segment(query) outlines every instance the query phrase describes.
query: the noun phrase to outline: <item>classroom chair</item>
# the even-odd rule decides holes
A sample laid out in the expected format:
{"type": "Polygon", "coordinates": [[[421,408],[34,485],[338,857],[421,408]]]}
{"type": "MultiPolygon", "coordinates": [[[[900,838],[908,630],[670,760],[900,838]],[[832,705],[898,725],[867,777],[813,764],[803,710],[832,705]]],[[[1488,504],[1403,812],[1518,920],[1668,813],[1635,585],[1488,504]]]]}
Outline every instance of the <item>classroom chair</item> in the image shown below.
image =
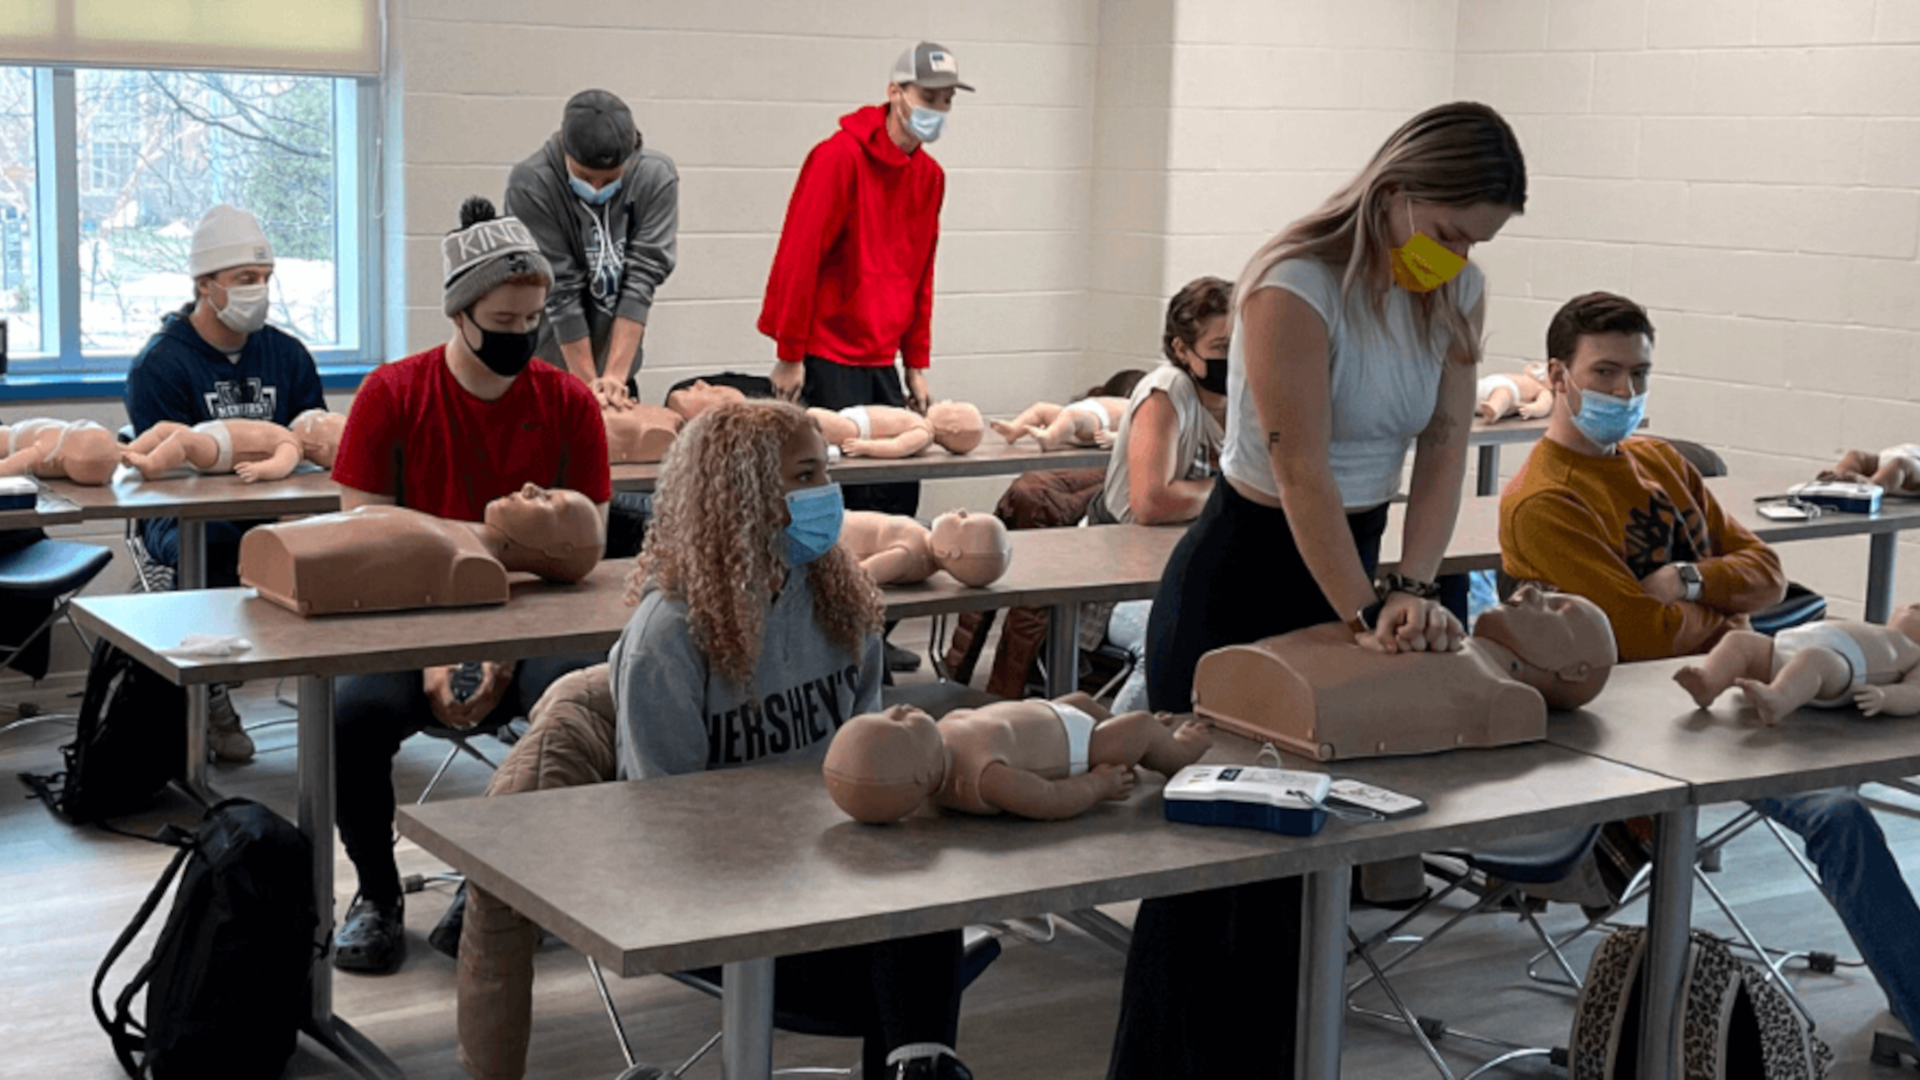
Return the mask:
{"type": "Polygon", "coordinates": [[[1350,926],[1350,960],[1359,960],[1369,971],[1347,988],[1348,1009],[1355,1014],[1402,1024],[1414,1037],[1445,1080],[1455,1080],[1455,1075],[1434,1044],[1449,1036],[1500,1049],[1504,1052],[1474,1068],[1463,1080],[1472,1080],[1492,1069],[1524,1057],[1545,1057],[1561,1068],[1568,1062],[1566,1048],[1528,1047],[1495,1037],[1452,1028],[1443,1019],[1414,1012],[1388,978],[1386,973],[1431,944],[1468,917],[1496,909],[1509,900],[1577,989],[1581,981],[1554,941],[1538,921],[1523,894],[1527,885],[1549,885],[1568,879],[1593,847],[1602,827],[1596,825],[1549,832],[1495,843],[1475,849],[1442,853],[1463,862],[1467,871],[1383,930],[1363,939],[1350,926]],[[1401,931],[1472,880],[1475,872],[1496,883],[1471,908],[1457,913],[1426,935],[1403,935],[1401,931]],[[1391,1007],[1391,1012],[1364,1006],[1353,1000],[1362,990],[1376,983],[1391,1007]],[[1409,947],[1383,960],[1383,951],[1395,943],[1409,947]]]}
{"type": "MultiPolygon", "coordinates": [[[[94,545],[54,540],[42,536],[0,556],[0,608],[31,602],[51,603],[48,614],[13,647],[0,646],[0,668],[11,664],[37,642],[55,623],[65,620],[89,655],[93,647],[69,616],[71,601],[111,562],[112,550],[94,545]]],[[[19,719],[0,727],[0,734],[40,722],[75,719],[73,715],[41,713],[29,703],[18,706],[19,719]]]]}

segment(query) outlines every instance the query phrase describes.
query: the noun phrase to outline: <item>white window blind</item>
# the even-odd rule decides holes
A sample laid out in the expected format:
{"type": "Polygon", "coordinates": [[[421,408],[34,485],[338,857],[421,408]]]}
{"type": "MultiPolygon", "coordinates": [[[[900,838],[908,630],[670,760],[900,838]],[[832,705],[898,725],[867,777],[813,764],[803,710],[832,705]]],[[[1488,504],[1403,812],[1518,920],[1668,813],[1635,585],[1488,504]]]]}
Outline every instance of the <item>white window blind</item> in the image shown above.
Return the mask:
{"type": "Polygon", "coordinates": [[[305,72],[339,75],[377,75],[380,71],[380,0],[5,0],[0,3],[0,63],[305,72]]]}

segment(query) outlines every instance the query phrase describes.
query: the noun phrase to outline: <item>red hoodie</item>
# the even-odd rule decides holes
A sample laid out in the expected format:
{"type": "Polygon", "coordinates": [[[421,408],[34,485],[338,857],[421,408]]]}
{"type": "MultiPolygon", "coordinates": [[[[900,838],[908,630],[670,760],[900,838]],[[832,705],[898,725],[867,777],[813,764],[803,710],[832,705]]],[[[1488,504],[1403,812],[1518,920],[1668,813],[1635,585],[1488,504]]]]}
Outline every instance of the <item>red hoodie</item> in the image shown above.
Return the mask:
{"type": "Polygon", "coordinates": [[[885,107],[869,105],[841,118],[841,129],[812,149],[797,179],[767,285],[757,329],[776,341],[778,359],[797,363],[810,354],[851,366],[888,366],[900,354],[911,369],[928,367],[934,260],[945,173],[923,147],[912,154],[902,152],[887,132],[885,107]]]}

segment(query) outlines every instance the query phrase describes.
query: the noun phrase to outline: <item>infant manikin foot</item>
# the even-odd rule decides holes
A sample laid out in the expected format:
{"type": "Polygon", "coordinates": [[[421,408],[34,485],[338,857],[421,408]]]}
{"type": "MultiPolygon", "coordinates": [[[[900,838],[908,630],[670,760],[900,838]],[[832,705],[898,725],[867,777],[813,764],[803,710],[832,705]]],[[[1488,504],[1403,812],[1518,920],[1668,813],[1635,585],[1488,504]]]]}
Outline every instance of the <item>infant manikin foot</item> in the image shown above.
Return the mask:
{"type": "Polygon", "coordinates": [[[1014,443],[1026,433],[1026,429],[1009,421],[996,420],[990,421],[990,425],[1003,439],[1008,444],[1014,443]]]}
{"type": "Polygon", "coordinates": [[[1735,684],[1755,709],[1761,721],[1768,726],[1776,726],[1795,708],[1783,693],[1774,689],[1767,684],[1754,679],[1741,678],[1735,680],[1735,684]]]}
{"type": "Polygon", "coordinates": [[[1709,681],[1705,668],[1700,665],[1687,665],[1676,672],[1673,677],[1674,681],[1687,690],[1699,708],[1709,708],[1725,688],[1712,686],[1709,681]]]}
{"type": "Polygon", "coordinates": [[[166,470],[155,465],[149,454],[127,452],[123,454],[123,463],[133,468],[140,473],[143,479],[151,480],[157,479],[165,474],[166,470]]]}
{"type": "Polygon", "coordinates": [[[1211,746],[1211,736],[1206,726],[1199,721],[1189,720],[1180,724],[1172,733],[1172,740],[1180,756],[1185,758],[1181,767],[1192,764],[1199,760],[1211,746]]]}
{"type": "Polygon", "coordinates": [[[1050,452],[1060,450],[1073,445],[1070,435],[1063,435],[1059,437],[1050,436],[1046,428],[1035,426],[1030,426],[1025,430],[1031,435],[1042,450],[1050,452]]]}

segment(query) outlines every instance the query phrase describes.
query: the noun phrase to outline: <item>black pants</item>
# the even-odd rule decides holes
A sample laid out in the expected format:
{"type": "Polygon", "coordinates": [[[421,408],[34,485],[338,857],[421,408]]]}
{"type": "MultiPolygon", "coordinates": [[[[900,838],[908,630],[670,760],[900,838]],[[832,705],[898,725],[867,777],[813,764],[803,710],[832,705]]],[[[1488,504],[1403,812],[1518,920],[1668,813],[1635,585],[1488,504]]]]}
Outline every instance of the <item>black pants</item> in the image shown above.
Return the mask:
{"type": "MultiPolygon", "coordinates": [[[[834,410],[857,405],[881,405],[904,407],[906,400],[900,374],[896,367],[856,367],[809,355],[804,358],[803,405],[834,410]]],[[[846,488],[844,494],[846,508],[912,516],[917,513],[920,484],[913,482],[860,484],[846,488]]]]}
{"type": "MultiPolygon", "coordinates": [[[[1108,1074],[1109,1080],[1293,1076],[1302,914],[1301,879],[1290,878],[1144,901],[1136,919],[1125,975],[1119,1023],[1108,1074]],[[1257,981],[1231,973],[1259,972],[1257,981]]],[[[1298,554],[1284,512],[1249,501],[1223,481],[1171,556],[1153,605],[1147,633],[1147,679],[1151,709],[1189,712],[1194,668],[1202,655],[1213,648],[1243,643],[1338,618],[1298,554]]],[[[1373,573],[1387,517],[1385,506],[1347,515],[1363,565],[1373,573]]]]}
{"type": "MultiPolygon", "coordinates": [[[[886,1078],[886,1055],[897,1047],[925,1041],[955,1047],[961,996],[962,934],[957,930],[781,957],[775,960],[775,1012],[792,1013],[855,1027],[863,1031],[863,1077],[886,1078]]],[[[700,970],[700,976],[721,983],[720,968],[700,970]]]]}
{"type": "MultiPolygon", "coordinates": [[[[391,765],[401,743],[433,721],[420,670],[373,675],[340,677],[334,680],[336,818],[341,838],[356,871],[361,894],[372,900],[389,903],[401,897],[401,885],[393,851],[393,823],[396,802],[391,765]]],[[[495,726],[528,714],[551,683],[569,672],[605,661],[604,653],[532,658],[519,662],[513,680],[499,705],[479,726],[495,726]]]]}

